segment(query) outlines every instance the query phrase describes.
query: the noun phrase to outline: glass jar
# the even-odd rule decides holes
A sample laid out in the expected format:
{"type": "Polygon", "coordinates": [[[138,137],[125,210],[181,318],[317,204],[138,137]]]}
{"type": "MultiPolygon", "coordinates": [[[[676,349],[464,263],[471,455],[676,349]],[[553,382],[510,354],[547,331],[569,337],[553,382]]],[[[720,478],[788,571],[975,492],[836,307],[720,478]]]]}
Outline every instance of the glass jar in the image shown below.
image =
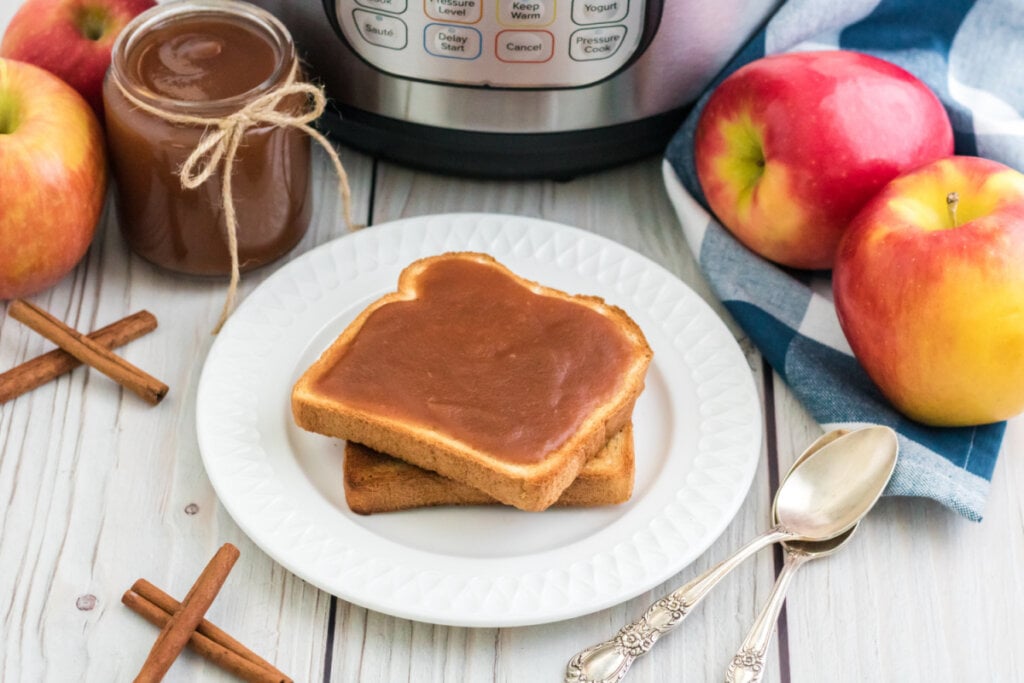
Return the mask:
{"type": "MultiPolygon", "coordinates": [[[[176,272],[198,275],[227,275],[231,266],[222,195],[223,167],[219,166],[197,189],[183,189],[178,173],[207,130],[207,125],[167,121],[164,115],[196,117],[213,121],[229,116],[298,75],[298,61],[293,41],[284,26],[264,9],[232,0],[180,0],[156,6],[133,19],[116,39],[103,91],[108,144],[116,184],[121,231],[133,251],[151,262],[176,272]],[[126,98],[125,92],[147,106],[145,110],[126,98]]],[[[238,257],[242,272],[273,261],[294,247],[306,232],[310,216],[310,139],[296,128],[259,124],[247,129],[239,144],[232,175],[232,193],[237,219],[238,257]]],[[[305,94],[286,97],[277,110],[298,113],[306,103],[305,94]]]]}

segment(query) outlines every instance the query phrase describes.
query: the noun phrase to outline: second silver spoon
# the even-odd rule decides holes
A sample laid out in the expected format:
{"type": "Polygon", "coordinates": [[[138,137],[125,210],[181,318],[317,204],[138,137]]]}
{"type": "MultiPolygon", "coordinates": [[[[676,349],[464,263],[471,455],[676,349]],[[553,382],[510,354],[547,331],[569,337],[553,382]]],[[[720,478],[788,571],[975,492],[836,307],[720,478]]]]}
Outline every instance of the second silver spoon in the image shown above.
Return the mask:
{"type": "Polygon", "coordinates": [[[660,637],[680,624],[690,612],[720,580],[743,560],[761,548],[778,541],[820,541],[836,537],[852,528],[873,506],[887,483],[895,465],[898,448],[895,432],[884,426],[873,426],[860,429],[838,438],[811,454],[798,467],[794,467],[776,493],[775,502],[778,523],[739,549],[734,554],[689,583],[657,601],[638,619],[622,628],[613,638],[577,653],[567,664],[565,683],[615,683],[623,678],[635,659],[649,651],[660,637]]]}
{"type": "MultiPolygon", "coordinates": [[[[837,537],[822,541],[782,541],[785,554],[785,561],[770,595],[738,651],[730,663],[725,679],[726,683],[757,683],[763,679],[768,649],[791,581],[797,570],[809,561],[830,555],[846,544],[857,529],[857,525],[837,537]]],[[[836,430],[825,434],[809,446],[793,464],[794,468],[811,455],[827,444],[845,434],[846,430],[836,430]]],[[[773,522],[777,523],[777,512],[773,504],[773,522]]]]}

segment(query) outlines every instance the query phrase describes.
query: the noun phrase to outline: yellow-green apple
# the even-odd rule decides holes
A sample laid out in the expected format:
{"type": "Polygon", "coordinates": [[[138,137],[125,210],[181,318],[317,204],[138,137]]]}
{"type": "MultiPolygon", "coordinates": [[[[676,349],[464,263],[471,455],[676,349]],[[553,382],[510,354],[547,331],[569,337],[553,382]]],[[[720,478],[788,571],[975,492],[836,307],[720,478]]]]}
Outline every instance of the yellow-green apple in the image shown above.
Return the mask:
{"type": "Polygon", "coordinates": [[[27,0],[12,18],[0,44],[0,56],[34,64],[54,73],[83,95],[102,121],[102,82],[106,71],[110,64],[112,45],[118,33],[134,16],[155,5],[154,0],[27,0]]]}
{"type": "Polygon", "coordinates": [[[697,123],[694,153],[699,181],[708,203],[723,225],[750,249],[772,261],[795,268],[822,269],[832,266],[835,249],[847,223],[868,199],[897,175],[954,152],[952,129],[943,105],[924,83],[900,67],[865,54],[847,51],[816,51],[769,56],[747,64],[726,78],[712,93],[697,123]]]}
{"type": "Polygon", "coordinates": [[[52,285],[72,269],[85,253],[93,237],[104,199],[106,170],[102,133],[95,115],[83,98],[68,85],[54,75],[30,64],[0,58],[0,299],[9,299],[34,293],[52,285]]]}
{"type": "Polygon", "coordinates": [[[995,161],[972,157],[956,156],[930,164],[893,180],[855,216],[839,246],[833,274],[834,300],[841,325],[856,357],[883,394],[905,415],[927,424],[945,426],[975,425],[1001,420],[1024,411],[1024,175],[995,161]]]}

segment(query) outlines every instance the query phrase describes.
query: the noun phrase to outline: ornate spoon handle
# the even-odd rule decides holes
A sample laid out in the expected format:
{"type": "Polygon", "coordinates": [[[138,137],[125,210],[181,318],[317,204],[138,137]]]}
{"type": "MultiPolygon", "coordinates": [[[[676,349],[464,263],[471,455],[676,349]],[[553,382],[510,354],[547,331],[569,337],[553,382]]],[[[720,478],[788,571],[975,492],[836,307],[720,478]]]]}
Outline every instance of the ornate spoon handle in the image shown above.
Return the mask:
{"type": "Polygon", "coordinates": [[[794,538],[790,532],[776,526],[746,544],[730,557],[669,595],[658,600],[637,620],[625,626],[611,639],[579,652],[568,663],[565,679],[566,683],[616,683],[622,679],[635,659],[649,651],[660,637],[680,624],[695,605],[728,573],[756,551],[774,542],[794,538]]]}
{"type": "Polygon", "coordinates": [[[764,674],[767,651],[792,578],[800,567],[811,558],[805,554],[787,547],[785,562],[769,597],[739,649],[730,664],[725,679],[725,683],[757,683],[762,680],[764,674]]]}

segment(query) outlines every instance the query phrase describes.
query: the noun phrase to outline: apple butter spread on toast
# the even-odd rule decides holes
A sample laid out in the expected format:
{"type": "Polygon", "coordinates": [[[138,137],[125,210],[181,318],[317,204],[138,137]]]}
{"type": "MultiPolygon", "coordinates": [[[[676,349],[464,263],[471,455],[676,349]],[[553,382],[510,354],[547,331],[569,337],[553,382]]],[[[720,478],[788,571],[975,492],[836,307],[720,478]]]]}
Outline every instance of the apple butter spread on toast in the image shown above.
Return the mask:
{"type": "Polygon", "coordinates": [[[578,475],[586,462],[629,422],[652,355],[641,330],[623,311],[595,297],[569,295],[519,277],[486,254],[452,253],[418,260],[401,272],[397,290],[368,306],[300,378],[292,392],[293,413],[298,426],[317,433],[353,441],[480,490],[502,502],[530,511],[550,507],[578,475]]]}

